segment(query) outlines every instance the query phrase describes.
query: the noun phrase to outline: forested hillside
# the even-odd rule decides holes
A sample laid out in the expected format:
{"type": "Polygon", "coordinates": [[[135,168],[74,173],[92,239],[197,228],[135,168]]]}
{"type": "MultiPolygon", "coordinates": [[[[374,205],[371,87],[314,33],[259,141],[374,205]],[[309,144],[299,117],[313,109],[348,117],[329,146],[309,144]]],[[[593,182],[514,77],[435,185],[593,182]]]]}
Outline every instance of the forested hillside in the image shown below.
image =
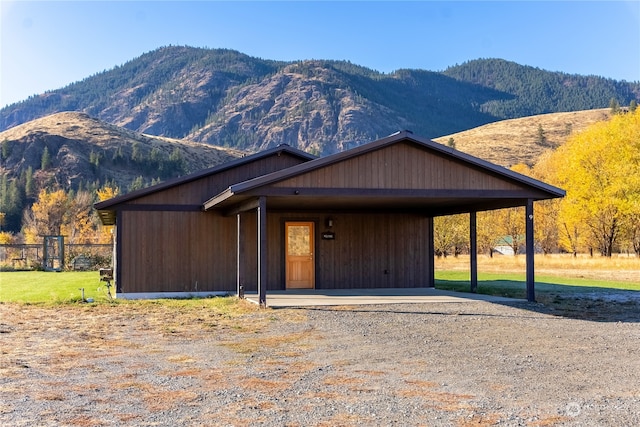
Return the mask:
{"type": "Polygon", "coordinates": [[[0,131],[48,114],[64,111],[80,111],[107,122],[138,132],[161,136],[186,139],[254,151],[283,143],[319,154],[328,154],[370,141],[402,129],[409,129],[420,136],[435,138],[500,120],[553,112],[607,108],[612,100],[623,106],[640,99],[640,84],[615,81],[593,76],[586,77],[546,71],[496,59],[478,60],[452,67],[440,73],[422,70],[399,70],[386,75],[345,61],[318,60],[282,62],[254,58],[232,50],[168,46],[147,53],[124,64],[69,85],[3,108],[0,112],[0,131]]]}
{"type": "Polygon", "coordinates": [[[492,100],[480,106],[480,111],[502,118],[511,118],[555,112],[564,112],[607,107],[612,99],[627,106],[632,100],[640,101],[640,85],[593,76],[572,75],[558,72],[551,72],[528,66],[522,66],[515,63],[499,59],[484,59],[471,61],[447,69],[444,74],[455,79],[510,94],[510,99],[492,100]]]}

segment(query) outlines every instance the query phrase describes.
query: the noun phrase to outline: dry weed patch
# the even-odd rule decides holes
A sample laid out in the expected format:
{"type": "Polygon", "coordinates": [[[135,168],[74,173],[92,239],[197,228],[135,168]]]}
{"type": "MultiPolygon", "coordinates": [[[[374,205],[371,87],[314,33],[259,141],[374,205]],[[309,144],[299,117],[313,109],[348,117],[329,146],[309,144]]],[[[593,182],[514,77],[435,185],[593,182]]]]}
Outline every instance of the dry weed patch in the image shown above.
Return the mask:
{"type": "MultiPolygon", "coordinates": [[[[263,401],[252,398],[242,399],[242,400],[233,402],[206,414],[206,419],[212,420],[206,425],[222,425],[243,426],[253,426],[265,422],[267,418],[265,415],[258,415],[254,416],[249,419],[241,416],[240,413],[248,409],[254,409],[259,408],[263,405],[263,401]]],[[[278,410],[278,406],[274,406],[268,410],[278,410]]]]}
{"type": "Polygon", "coordinates": [[[42,392],[38,392],[34,393],[32,397],[37,400],[52,401],[62,401],[66,400],[66,396],[62,393],[61,392],[49,391],[40,391],[42,392]]]}
{"type": "Polygon", "coordinates": [[[141,416],[137,414],[125,413],[121,414],[116,414],[117,417],[119,421],[124,422],[132,422],[141,418],[141,416]]]}
{"type": "Polygon", "coordinates": [[[191,356],[185,355],[175,355],[174,356],[170,356],[166,359],[170,362],[177,363],[193,363],[196,361],[191,356]]]}
{"type": "Polygon", "coordinates": [[[159,375],[178,377],[192,377],[203,378],[205,370],[198,368],[193,368],[191,369],[184,369],[176,371],[171,370],[169,371],[162,371],[159,375]]]}
{"type": "Polygon", "coordinates": [[[352,377],[344,375],[336,375],[328,377],[323,380],[323,384],[333,386],[338,386],[343,387],[348,386],[352,387],[355,386],[359,386],[363,384],[364,380],[360,378],[352,377]]]}
{"type": "Polygon", "coordinates": [[[104,420],[102,420],[86,415],[78,416],[69,419],[64,422],[69,425],[83,427],[91,427],[98,426],[109,425],[110,423],[104,420]]]}
{"type": "Polygon", "coordinates": [[[243,388],[250,390],[262,392],[267,393],[276,392],[284,390],[291,386],[292,383],[283,381],[269,380],[259,378],[251,377],[245,377],[242,379],[240,379],[240,383],[243,388]]]}
{"type": "Polygon", "coordinates": [[[304,341],[310,339],[310,330],[301,332],[288,334],[284,335],[273,335],[251,338],[243,337],[239,337],[237,341],[227,341],[220,343],[241,354],[253,354],[258,352],[263,349],[273,349],[282,346],[296,344],[299,348],[308,345],[304,341]]]}
{"type": "Polygon", "coordinates": [[[339,413],[330,418],[326,420],[319,421],[316,425],[319,427],[342,427],[360,425],[365,425],[368,423],[373,423],[376,419],[372,417],[365,417],[361,415],[358,415],[346,413],[339,413]]]}
{"type": "Polygon", "coordinates": [[[415,385],[416,387],[401,389],[397,392],[401,396],[411,398],[421,398],[427,406],[450,412],[457,411],[463,409],[470,409],[473,407],[467,402],[476,396],[465,394],[459,394],[432,390],[436,385],[430,382],[412,381],[407,381],[407,383],[415,385]]]}
{"type": "Polygon", "coordinates": [[[176,390],[152,389],[144,392],[142,396],[143,400],[150,411],[160,411],[182,405],[186,405],[196,400],[200,396],[196,393],[190,391],[176,390]]]}
{"type": "Polygon", "coordinates": [[[571,418],[561,415],[553,415],[551,416],[546,416],[539,419],[533,421],[529,421],[527,425],[533,427],[549,427],[561,425],[570,421],[571,421],[571,418]]]}
{"type": "Polygon", "coordinates": [[[371,377],[378,377],[386,375],[387,373],[383,371],[375,370],[355,370],[356,373],[371,377]]]}

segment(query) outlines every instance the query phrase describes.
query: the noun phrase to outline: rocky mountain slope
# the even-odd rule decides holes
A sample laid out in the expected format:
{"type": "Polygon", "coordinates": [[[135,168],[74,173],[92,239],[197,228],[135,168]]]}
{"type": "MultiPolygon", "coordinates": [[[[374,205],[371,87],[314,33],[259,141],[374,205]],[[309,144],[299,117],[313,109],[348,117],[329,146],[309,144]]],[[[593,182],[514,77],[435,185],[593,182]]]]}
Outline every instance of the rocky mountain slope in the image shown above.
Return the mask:
{"type": "Polygon", "coordinates": [[[500,60],[478,60],[455,66],[439,73],[421,70],[401,70],[385,74],[343,61],[311,61],[279,62],[255,58],[230,50],[168,46],[149,52],[122,65],[69,85],[3,108],[0,112],[0,131],[46,115],[63,111],[78,111],[136,132],[190,140],[254,151],[284,143],[318,154],[325,155],[367,142],[403,129],[408,129],[423,137],[433,138],[466,130],[500,120],[554,112],[606,108],[612,98],[626,106],[633,100],[640,101],[640,84],[614,81],[593,76],[588,77],[549,72],[500,60]]]}
{"type": "Polygon", "coordinates": [[[30,168],[40,188],[55,186],[66,189],[73,189],[96,182],[117,184],[125,191],[138,176],[144,185],[154,180],[162,180],[200,170],[239,157],[245,153],[233,149],[216,147],[211,145],[142,134],[92,118],[83,113],[65,112],[51,115],[17,126],[0,133],[0,140],[2,145],[0,173],[10,180],[20,178],[30,168]]]}

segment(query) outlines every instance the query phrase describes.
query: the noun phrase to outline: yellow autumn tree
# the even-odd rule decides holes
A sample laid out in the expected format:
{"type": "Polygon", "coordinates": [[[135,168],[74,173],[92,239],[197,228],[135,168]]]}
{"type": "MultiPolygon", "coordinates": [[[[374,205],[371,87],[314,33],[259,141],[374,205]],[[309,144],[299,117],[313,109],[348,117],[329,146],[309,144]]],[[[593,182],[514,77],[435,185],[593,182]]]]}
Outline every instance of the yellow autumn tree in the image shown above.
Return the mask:
{"type": "Polygon", "coordinates": [[[23,223],[23,232],[26,243],[41,243],[41,236],[52,235],[61,235],[63,230],[63,226],[68,219],[68,212],[70,203],[67,193],[63,190],[58,190],[50,192],[43,188],[39,194],[36,202],[32,205],[31,209],[26,211],[23,223]]]}
{"type": "Polygon", "coordinates": [[[434,218],[434,249],[435,253],[438,257],[443,256],[445,257],[452,254],[456,256],[460,254],[464,248],[468,247],[469,237],[469,215],[458,214],[458,215],[439,216],[434,218]]]}
{"type": "Polygon", "coordinates": [[[478,251],[482,253],[486,253],[492,258],[494,250],[501,240],[501,232],[497,225],[497,221],[498,211],[492,210],[494,211],[483,211],[477,213],[477,241],[478,251]]]}
{"type": "Polygon", "coordinates": [[[97,196],[99,201],[104,201],[115,197],[119,194],[119,190],[117,187],[113,187],[108,185],[106,185],[101,188],[97,190],[97,196]]]}
{"type": "MultiPolygon", "coordinates": [[[[113,230],[113,226],[106,226],[102,225],[98,219],[97,221],[98,235],[98,239],[97,243],[105,244],[112,242],[113,230]]],[[[97,190],[97,196],[99,201],[104,201],[116,197],[119,193],[119,188],[106,185],[101,188],[97,190]]]]}
{"type": "Polygon", "coordinates": [[[70,243],[81,244],[86,244],[97,243],[97,231],[98,225],[93,210],[93,197],[90,192],[80,191],[74,195],[74,197],[69,200],[67,216],[67,222],[63,225],[64,234],[67,236],[70,243]]]}
{"type": "Polygon", "coordinates": [[[640,211],[640,109],[630,113],[614,115],[609,121],[596,123],[580,133],[574,135],[543,162],[549,174],[547,179],[566,190],[568,195],[559,203],[558,220],[559,241],[565,249],[575,253],[580,250],[596,250],[605,256],[610,256],[623,237],[633,234],[631,230],[638,225],[633,220],[640,211]]]}

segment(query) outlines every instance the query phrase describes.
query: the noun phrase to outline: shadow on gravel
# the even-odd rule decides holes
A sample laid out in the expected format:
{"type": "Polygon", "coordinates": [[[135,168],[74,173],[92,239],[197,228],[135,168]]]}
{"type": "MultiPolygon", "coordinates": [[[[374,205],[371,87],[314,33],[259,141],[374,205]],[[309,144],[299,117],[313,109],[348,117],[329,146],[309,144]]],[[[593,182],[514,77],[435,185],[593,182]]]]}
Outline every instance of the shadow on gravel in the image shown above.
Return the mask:
{"type": "MultiPolygon", "coordinates": [[[[335,311],[348,311],[351,313],[378,313],[403,314],[444,316],[461,317],[459,316],[480,317],[509,318],[524,318],[539,319],[541,316],[525,316],[517,314],[506,314],[483,313],[473,312],[465,313],[463,308],[465,303],[443,303],[446,304],[456,304],[457,310],[453,310],[449,312],[429,310],[430,309],[418,310],[402,309],[399,304],[376,304],[364,305],[324,306],[288,307],[286,309],[292,309],[308,311],[337,312],[335,311]]],[[[402,304],[403,307],[420,305],[422,307],[427,307],[435,303],[425,303],[421,304],[417,303],[415,304],[402,304]]],[[[500,305],[510,305],[510,303],[503,303],[500,305]]],[[[520,308],[515,303],[513,307],[520,308]]],[[[520,303],[521,305],[530,303],[520,303]]]]}
{"type": "Polygon", "coordinates": [[[551,302],[538,302],[534,303],[517,301],[511,302],[486,302],[490,304],[501,305],[539,314],[537,315],[481,313],[473,312],[465,313],[464,304],[456,309],[449,312],[429,310],[425,307],[434,303],[421,304],[424,310],[415,310],[403,309],[395,304],[344,306],[322,306],[286,307],[290,310],[319,311],[327,312],[346,311],[353,313],[379,313],[402,314],[429,315],[458,317],[462,316],[481,317],[529,319],[541,319],[543,315],[553,316],[559,319],[565,318],[599,322],[611,322],[640,323],[640,303],[635,301],[617,302],[571,297],[565,298],[557,297],[551,302]]]}
{"type": "MultiPolygon", "coordinates": [[[[547,315],[598,322],[615,322],[640,323],[640,291],[617,289],[613,288],[561,285],[552,283],[538,282],[536,286],[536,303],[516,302],[494,302],[494,304],[505,305],[547,315]]],[[[525,298],[526,282],[492,280],[494,281],[478,281],[478,293],[515,298],[525,298]]],[[[453,291],[465,292],[469,286],[469,282],[438,280],[436,287],[453,291]]]]}

